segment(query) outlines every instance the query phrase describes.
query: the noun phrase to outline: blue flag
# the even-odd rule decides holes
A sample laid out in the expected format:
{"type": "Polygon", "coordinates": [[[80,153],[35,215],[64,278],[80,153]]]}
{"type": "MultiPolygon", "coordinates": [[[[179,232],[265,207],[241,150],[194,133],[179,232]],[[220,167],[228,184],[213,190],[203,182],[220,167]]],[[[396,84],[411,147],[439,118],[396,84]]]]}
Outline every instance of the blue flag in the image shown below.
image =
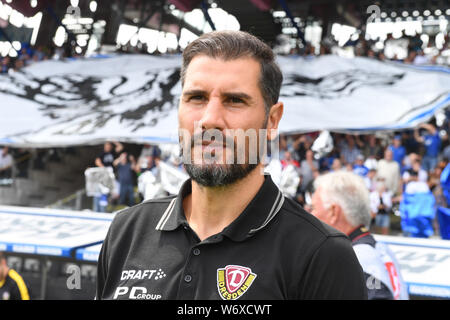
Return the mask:
{"type": "Polygon", "coordinates": [[[441,174],[440,179],[440,181],[443,193],[447,201],[447,206],[449,206],[450,204],[450,162],[444,169],[441,174]]]}
{"type": "Polygon", "coordinates": [[[410,233],[414,237],[429,237],[434,233],[432,223],[435,216],[436,209],[435,208],[435,196],[430,192],[426,192],[426,193],[404,194],[400,205],[402,231],[410,233]]]}
{"type": "Polygon", "coordinates": [[[437,211],[437,217],[438,219],[440,232],[442,239],[449,240],[450,240],[450,208],[439,207],[437,211]]]}

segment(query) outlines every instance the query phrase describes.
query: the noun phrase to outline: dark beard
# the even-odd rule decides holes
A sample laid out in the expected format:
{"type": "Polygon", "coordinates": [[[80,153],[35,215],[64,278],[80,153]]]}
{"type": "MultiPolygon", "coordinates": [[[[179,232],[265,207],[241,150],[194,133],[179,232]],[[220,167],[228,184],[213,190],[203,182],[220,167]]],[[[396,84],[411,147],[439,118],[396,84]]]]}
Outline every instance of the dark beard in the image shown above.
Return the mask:
{"type": "Polygon", "coordinates": [[[230,185],[244,178],[257,167],[258,164],[238,164],[216,165],[203,165],[203,166],[192,164],[184,164],[184,168],[192,180],[196,182],[200,185],[206,187],[221,187],[225,186],[230,185]]]}
{"type": "MultiPolygon", "coordinates": [[[[197,165],[192,163],[182,163],[185,169],[191,179],[200,185],[206,187],[224,187],[233,184],[249,175],[261,162],[259,150],[256,155],[257,159],[256,163],[238,164],[237,161],[237,152],[235,144],[234,154],[235,156],[234,163],[230,164],[214,165],[197,165]]],[[[224,135],[223,145],[225,146],[230,145],[229,137],[224,135]]],[[[267,128],[268,115],[267,117],[267,113],[261,128],[267,128]]],[[[192,137],[190,143],[191,150],[194,146],[195,137],[192,137]]],[[[183,157],[183,149],[181,146],[180,151],[180,156],[183,157]]],[[[258,142],[258,148],[259,146],[259,140],[258,142]]]]}

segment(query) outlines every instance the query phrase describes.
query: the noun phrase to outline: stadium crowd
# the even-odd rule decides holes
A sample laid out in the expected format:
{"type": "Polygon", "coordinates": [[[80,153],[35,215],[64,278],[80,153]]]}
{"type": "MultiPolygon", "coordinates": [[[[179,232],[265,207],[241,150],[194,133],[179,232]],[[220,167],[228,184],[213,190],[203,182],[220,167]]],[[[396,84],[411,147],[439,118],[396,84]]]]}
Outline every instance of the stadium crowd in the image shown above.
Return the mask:
{"type": "MultiPolygon", "coordinates": [[[[447,200],[443,192],[440,178],[450,159],[449,121],[437,128],[435,121],[430,121],[413,130],[407,130],[391,133],[359,134],[330,133],[334,144],[330,153],[318,153],[312,147],[320,132],[291,135],[280,135],[279,154],[280,169],[294,179],[290,181],[289,189],[286,193],[310,211],[314,180],[319,176],[329,172],[344,170],[353,172],[363,178],[370,193],[370,197],[374,231],[385,234],[390,234],[391,218],[399,214],[399,208],[404,194],[431,193],[437,206],[447,207],[447,200]]],[[[116,182],[115,188],[94,198],[93,210],[103,212],[116,210],[120,206],[131,206],[147,198],[138,178],[148,170],[156,180],[160,179],[160,163],[163,162],[173,168],[184,171],[174,145],[171,149],[163,145],[131,145],[131,149],[118,142],[107,142],[92,164],[98,167],[111,167],[115,176],[116,182]]],[[[57,161],[61,154],[73,152],[73,148],[61,149],[21,149],[4,146],[0,150],[0,185],[11,185],[14,177],[28,178],[28,169],[44,170],[48,161],[57,161]]],[[[174,193],[164,189],[152,194],[160,196],[174,193]]],[[[436,219],[433,223],[434,234],[439,234],[439,225],[436,219]]]]}
{"type": "Polygon", "coordinates": [[[348,40],[341,48],[335,39],[326,38],[320,44],[319,50],[308,41],[305,46],[291,49],[288,55],[299,55],[308,58],[328,54],[341,54],[341,49],[348,49],[355,56],[367,57],[383,61],[394,61],[417,65],[450,65],[450,38],[447,33],[444,37],[442,47],[438,48],[436,44],[436,36],[429,36],[427,43],[424,43],[419,33],[413,36],[407,35],[404,31],[400,37],[395,38],[392,33],[387,34],[386,39],[366,40],[362,34],[355,40],[348,40]]]}
{"type": "MultiPolygon", "coordinates": [[[[372,224],[378,233],[389,234],[391,217],[401,203],[403,194],[430,193],[434,198],[436,205],[446,207],[447,201],[443,193],[440,181],[441,174],[447,165],[450,158],[450,149],[448,135],[448,128],[437,128],[434,122],[420,125],[417,129],[397,132],[389,136],[379,136],[372,134],[356,135],[332,133],[334,144],[333,150],[329,154],[316,159],[311,148],[319,133],[314,133],[281,137],[280,146],[280,158],[283,169],[290,165],[295,167],[300,178],[299,184],[294,198],[310,212],[314,179],[323,173],[344,170],[351,171],[363,178],[370,193],[371,207],[373,220],[372,224]]],[[[438,234],[438,223],[434,221],[434,231],[438,234]]]]}
{"type": "MultiPolygon", "coordinates": [[[[325,173],[343,170],[352,172],[362,177],[370,193],[373,231],[384,234],[390,234],[391,217],[398,214],[398,209],[404,194],[431,193],[437,206],[447,207],[447,202],[441,186],[440,177],[450,158],[449,123],[438,128],[433,120],[412,130],[391,133],[365,134],[356,135],[352,134],[331,133],[333,148],[331,152],[321,154],[314,151],[312,147],[320,132],[280,136],[279,151],[279,161],[282,171],[286,171],[292,177],[298,177],[289,188],[295,192],[285,192],[311,212],[311,200],[314,189],[314,180],[325,173]]],[[[147,144],[142,147],[141,153],[134,156],[119,142],[109,142],[104,145],[103,152],[96,157],[95,163],[97,167],[110,166],[114,171],[118,184],[117,188],[109,194],[107,201],[100,205],[101,196],[94,198],[94,210],[106,212],[108,204],[131,206],[144,199],[142,188],[137,188],[138,177],[146,171],[151,171],[157,178],[160,172],[159,163],[163,162],[182,171],[181,159],[173,155],[177,152],[166,152],[164,148],[147,144]]],[[[434,220],[433,225],[434,233],[439,235],[439,224],[434,220]]],[[[171,194],[166,190],[165,194],[171,194]]]]}

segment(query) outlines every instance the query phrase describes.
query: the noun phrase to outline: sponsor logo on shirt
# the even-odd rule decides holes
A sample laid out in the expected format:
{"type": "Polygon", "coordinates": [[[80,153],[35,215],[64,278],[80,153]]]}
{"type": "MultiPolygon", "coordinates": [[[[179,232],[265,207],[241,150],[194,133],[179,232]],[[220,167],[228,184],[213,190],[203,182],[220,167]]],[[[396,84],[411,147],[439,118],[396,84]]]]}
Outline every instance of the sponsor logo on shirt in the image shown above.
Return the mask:
{"type": "MultiPolygon", "coordinates": [[[[161,294],[149,292],[147,288],[142,286],[137,286],[129,287],[125,285],[116,288],[113,299],[126,298],[136,300],[159,300],[163,297],[161,294]]],[[[165,272],[161,269],[151,269],[139,270],[132,269],[128,270],[123,270],[121,274],[120,281],[137,280],[148,280],[159,281],[167,276],[165,272]]]]}
{"type": "Polygon", "coordinates": [[[123,270],[121,276],[120,280],[141,280],[146,279],[151,280],[151,279],[155,280],[159,280],[166,277],[166,275],[162,269],[155,270],[157,269],[151,270],[147,269],[145,270],[123,270]]]}
{"type": "Polygon", "coordinates": [[[250,268],[241,266],[233,265],[227,265],[226,267],[217,269],[217,285],[220,297],[224,300],[236,300],[240,298],[250,287],[257,276],[250,268]]]}
{"type": "Polygon", "coordinates": [[[129,288],[130,287],[117,287],[113,297],[113,299],[117,299],[121,296],[125,296],[129,299],[136,300],[159,300],[163,297],[159,294],[149,293],[147,289],[148,288],[137,286],[129,288]]]}

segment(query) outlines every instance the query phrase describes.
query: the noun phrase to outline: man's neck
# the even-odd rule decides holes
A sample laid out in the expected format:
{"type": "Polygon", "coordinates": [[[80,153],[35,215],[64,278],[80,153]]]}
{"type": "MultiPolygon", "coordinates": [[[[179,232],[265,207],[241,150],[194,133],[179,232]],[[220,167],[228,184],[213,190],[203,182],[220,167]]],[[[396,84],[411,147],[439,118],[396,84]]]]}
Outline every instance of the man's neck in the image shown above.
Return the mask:
{"type": "Polygon", "coordinates": [[[215,234],[219,233],[239,216],[259,191],[264,181],[264,177],[261,173],[262,165],[259,165],[244,178],[231,185],[223,187],[204,187],[192,180],[192,193],[183,199],[183,207],[188,222],[190,226],[196,233],[201,241],[215,234]]]}

